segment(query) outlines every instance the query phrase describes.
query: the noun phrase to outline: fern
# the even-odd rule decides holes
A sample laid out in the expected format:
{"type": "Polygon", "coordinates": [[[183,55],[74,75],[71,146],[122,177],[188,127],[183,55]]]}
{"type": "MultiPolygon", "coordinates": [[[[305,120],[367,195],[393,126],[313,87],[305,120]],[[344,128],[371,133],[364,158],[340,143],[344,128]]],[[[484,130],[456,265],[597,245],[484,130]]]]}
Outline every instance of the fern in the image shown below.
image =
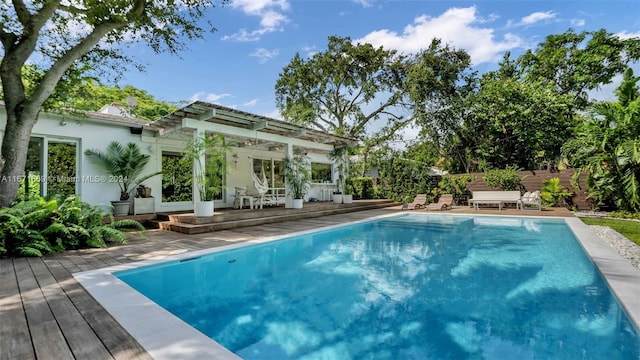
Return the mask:
{"type": "Polygon", "coordinates": [[[126,228],[134,228],[140,230],[145,230],[139,222],[132,220],[122,220],[104,225],[103,220],[107,213],[100,206],[92,206],[83,202],[76,196],[71,196],[63,200],[46,200],[42,198],[30,201],[20,202],[10,208],[0,209],[0,255],[13,256],[41,256],[47,253],[87,247],[106,247],[109,241],[127,244],[126,234],[119,229],[126,228]]]}

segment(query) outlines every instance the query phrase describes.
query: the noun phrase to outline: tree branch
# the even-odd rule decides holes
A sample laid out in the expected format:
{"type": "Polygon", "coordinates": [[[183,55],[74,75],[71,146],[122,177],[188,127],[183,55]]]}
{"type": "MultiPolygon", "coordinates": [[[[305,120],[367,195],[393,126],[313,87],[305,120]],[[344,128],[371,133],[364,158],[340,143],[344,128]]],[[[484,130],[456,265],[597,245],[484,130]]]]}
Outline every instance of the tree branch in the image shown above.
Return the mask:
{"type": "Polygon", "coordinates": [[[57,83],[71,65],[83,55],[87,53],[108,33],[116,29],[126,26],[129,20],[140,16],[144,11],[146,4],[146,0],[137,0],[128,14],[119,21],[110,20],[96,25],[91,33],[89,34],[77,44],[66,52],[51,67],[47,72],[29,100],[28,104],[37,108],[51,95],[57,83]]]}
{"type": "Polygon", "coordinates": [[[31,15],[28,9],[22,0],[12,0],[13,6],[16,12],[18,19],[22,25],[25,29],[29,27],[29,23],[31,19],[31,15]]]}

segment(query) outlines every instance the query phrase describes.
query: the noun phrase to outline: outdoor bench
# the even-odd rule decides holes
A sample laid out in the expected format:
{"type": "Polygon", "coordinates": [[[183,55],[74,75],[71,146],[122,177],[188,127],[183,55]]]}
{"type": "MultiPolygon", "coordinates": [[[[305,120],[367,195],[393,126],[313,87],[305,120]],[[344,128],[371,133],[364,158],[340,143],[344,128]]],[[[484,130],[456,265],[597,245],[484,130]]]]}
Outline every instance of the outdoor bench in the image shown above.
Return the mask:
{"type": "Polygon", "coordinates": [[[500,211],[502,208],[503,204],[511,203],[517,205],[521,198],[520,191],[472,191],[472,198],[468,200],[469,206],[473,205],[475,210],[478,210],[478,205],[497,205],[500,211]]]}

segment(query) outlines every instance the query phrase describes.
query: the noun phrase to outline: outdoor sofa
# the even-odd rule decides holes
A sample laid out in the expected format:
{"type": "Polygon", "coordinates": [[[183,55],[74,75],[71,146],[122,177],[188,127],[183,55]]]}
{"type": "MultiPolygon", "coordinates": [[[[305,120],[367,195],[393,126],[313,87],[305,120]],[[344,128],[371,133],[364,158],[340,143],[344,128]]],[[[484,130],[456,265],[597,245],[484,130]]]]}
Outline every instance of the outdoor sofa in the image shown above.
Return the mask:
{"type": "Polygon", "coordinates": [[[469,206],[473,206],[475,210],[478,210],[479,205],[496,205],[501,211],[504,204],[513,204],[517,206],[521,200],[521,196],[520,191],[472,191],[472,198],[468,200],[469,206]]]}

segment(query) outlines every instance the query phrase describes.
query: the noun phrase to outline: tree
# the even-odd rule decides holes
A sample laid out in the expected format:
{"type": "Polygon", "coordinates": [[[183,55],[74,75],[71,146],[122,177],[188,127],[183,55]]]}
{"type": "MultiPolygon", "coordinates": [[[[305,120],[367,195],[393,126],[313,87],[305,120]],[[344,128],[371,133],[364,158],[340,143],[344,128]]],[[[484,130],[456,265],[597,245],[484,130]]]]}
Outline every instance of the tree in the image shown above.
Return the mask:
{"type": "Polygon", "coordinates": [[[582,173],[587,173],[588,198],[594,199],[596,206],[612,204],[623,210],[634,211],[640,211],[640,94],[636,85],[640,78],[634,77],[632,72],[629,68],[625,73],[623,82],[616,92],[619,98],[617,102],[600,102],[593,105],[590,116],[576,126],[575,137],[563,147],[563,152],[569,160],[571,165],[578,168],[574,178],[575,183],[582,173]]]}
{"type": "Polygon", "coordinates": [[[193,0],[185,2],[156,2],[143,0],[101,1],[82,0],[71,2],[55,0],[43,2],[26,2],[22,0],[15,0],[0,7],[0,39],[3,51],[0,72],[7,119],[0,155],[4,162],[0,175],[5,181],[0,182],[0,206],[7,206],[15,199],[19,185],[19,179],[24,170],[29,139],[38,114],[46,100],[55,92],[56,86],[67,84],[59,81],[65,78],[72,79],[87,68],[94,69],[111,69],[117,72],[124,68],[115,64],[132,61],[116,49],[116,45],[130,39],[148,44],[154,51],[175,53],[185,47],[184,41],[203,37],[204,29],[198,24],[206,8],[214,5],[213,0],[193,0]],[[27,64],[33,67],[36,75],[26,81],[23,70],[27,64]]]}
{"type": "Polygon", "coordinates": [[[640,38],[623,39],[602,29],[592,32],[585,32],[577,33],[570,29],[562,34],[550,35],[534,50],[529,50],[518,59],[518,70],[525,80],[533,82],[544,81],[553,84],[559,94],[571,94],[574,98],[577,109],[582,110],[589,104],[588,91],[610,83],[615,76],[623,73],[630,62],[640,60],[640,38]]]}
{"type": "Polygon", "coordinates": [[[473,97],[473,112],[467,118],[465,125],[470,131],[464,132],[473,138],[473,147],[470,152],[471,158],[482,166],[483,170],[504,168],[510,166],[527,169],[534,169],[544,161],[556,162],[560,157],[562,144],[571,136],[574,124],[572,111],[573,99],[570,95],[557,94],[549,84],[541,82],[528,82],[506,77],[500,77],[495,73],[489,73],[482,77],[480,90],[473,97]]]}
{"type": "Polygon", "coordinates": [[[407,92],[405,87],[408,65],[406,56],[398,55],[396,51],[376,48],[369,44],[353,44],[348,37],[343,38],[332,36],[329,40],[328,48],[325,52],[317,53],[306,61],[297,53],[289,64],[284,67],[276,84],[276,103],[281,113],[287,121],[313,127],[340,135],[356,138],[364,138],[366,126],[383,117],[387,118],[389,123],[403,123],[403,116],[399,110],[407,92]]]}
{"type": "Polygon", "coordinates": [[[137,118],[151,120],[156,120],[168,114],[177,109],[177,105],[161,101],[156,99],[146,91],[134,87],[130,85],[122,87],[116,86],[112,87],[92,81],[83,82],[77,89],[73,97],[67,99],[67,107],[78,110],[96,111],[106,104],[115,103],[126,104],[127,97],[132,97],[136,100],[137,105],[131,107],[130,110],[131,115],[137,118]]]}

